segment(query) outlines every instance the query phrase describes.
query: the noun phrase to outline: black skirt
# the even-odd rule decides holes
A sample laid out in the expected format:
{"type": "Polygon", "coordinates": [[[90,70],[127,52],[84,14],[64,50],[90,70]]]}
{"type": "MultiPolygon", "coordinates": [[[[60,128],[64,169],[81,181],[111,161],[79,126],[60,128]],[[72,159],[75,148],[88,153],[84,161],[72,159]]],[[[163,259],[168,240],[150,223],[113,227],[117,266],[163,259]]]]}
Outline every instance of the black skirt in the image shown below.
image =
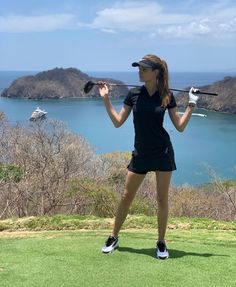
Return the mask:
{"type": "Polygon", "coordinates": [[[140,155],[136,150],[132,152],[132,157],[130,162],[128,166],[127,167],[129,171],[139,174],[145,174],[150,171],[172,171],[176,170],[176,166],[175,162],[174,151],[172,145],[170,144],[169,146],[158,149],[158,152],[149,153],[140,155]]]}

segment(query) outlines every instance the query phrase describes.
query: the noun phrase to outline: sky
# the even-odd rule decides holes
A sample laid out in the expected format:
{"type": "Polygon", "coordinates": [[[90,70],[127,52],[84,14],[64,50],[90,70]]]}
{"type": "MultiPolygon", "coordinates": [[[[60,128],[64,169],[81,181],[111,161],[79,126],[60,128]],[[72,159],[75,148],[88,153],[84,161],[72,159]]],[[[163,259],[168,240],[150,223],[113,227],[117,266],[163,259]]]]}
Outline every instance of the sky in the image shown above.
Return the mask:
{"type": "Polygon", "coordinates": [[[140,59],[146,54],[155,54],[167,61],[170,71],[236,71],[236,0],[160,0],[156,1],[150,0],[133,1],[93,0],[0,0],[0,71],[39,71],[52,69],[56,67],[68,68],[72,67],[85,71],[133,71],[131,63],[140,59]]]}

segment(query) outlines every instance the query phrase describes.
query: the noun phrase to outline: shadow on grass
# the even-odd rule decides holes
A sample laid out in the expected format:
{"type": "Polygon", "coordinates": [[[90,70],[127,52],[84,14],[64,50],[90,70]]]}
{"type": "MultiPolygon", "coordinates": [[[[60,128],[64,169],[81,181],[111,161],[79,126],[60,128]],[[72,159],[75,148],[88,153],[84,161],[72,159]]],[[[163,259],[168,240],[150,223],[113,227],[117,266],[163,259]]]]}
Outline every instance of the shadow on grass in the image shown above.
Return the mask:
{"type": "Polygon", "coordinates": [[[117,251],[118,250],[120,252],[126,252],[133,253],[142,254],[150,256],[154,258],[156,258],[156,249],[154,248],[138,249],[133,248],[129,247],[118,247],[117,251]]]}
{"type": "MultiPolygon", "coordinates": [[[[208,253],[203,253],[187,252],[180,250],[171,249],[169,250],[170,258],[172,259],[179,258],[187,256],[209,257],[215,256],[228,257],[229,257],[229,255],[225,255],[208,253]]],[[[153,248],[137,249],[129,247],[119,247],[118,250],[120,252],[127,252],[132,253],[141,254],[153,257],[154,258],[156,258],[156,250],[157,249],[153,248]]]]}

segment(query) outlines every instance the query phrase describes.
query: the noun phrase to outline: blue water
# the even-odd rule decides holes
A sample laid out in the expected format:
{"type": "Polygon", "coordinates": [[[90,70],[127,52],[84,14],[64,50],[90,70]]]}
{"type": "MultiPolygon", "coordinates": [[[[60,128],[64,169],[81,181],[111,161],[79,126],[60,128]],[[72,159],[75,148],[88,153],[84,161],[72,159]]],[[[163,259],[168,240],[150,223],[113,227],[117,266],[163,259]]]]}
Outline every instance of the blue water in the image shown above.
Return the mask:
{"type": "MultiPolygon", "coordinates": [[[[192,116],[188,126],[184,133],[178,133],[173,126],[167,114],[165,118],[165,126],[171,137],[175,151],[177,168],[173,175],[173,184],[178,185],[187,183],[190,184],[200,184],[211,181],[208,169],[214,169],[218,176],[225,178],[236,178],[236,154],[235,150],[236,136],[236,115],[233,115],[197,110],[194,112],[205,113],[207,117],[192,116]]],[[[106,113],[103,103],[101,99],[40,100],[41,101],[18,99],[12,99],[0,98],[0,110],[4,111],[8,119],[13,122],[27,123],[29,117],[34,109],[39,106],[48,112],[48,118],[57,119],[66,123],[71,130],[84,136],[93,147],[97,153],[101,153],[117,151],[132,151],[134,138],[132,115],[119,130],[114,128],[106,113]]],[[[171,87],[176,88],[182,88],[193,85],[197,86],[208,84],[221,79],[228,74],[220,73],[172,73],[170,79],[171,87]]],[[[100,77],[108,77],[122,80],[127,83],[138,83],[137,74],[132,72],[89,72],[90,75],[100,77]]],[[[22,75],[33,74],[29,72],[0,72],[0,90],[6,87],[16,78],[22,75]]],[[[113,100],[113,104],[117,112],[122,106],[122,100],[113,100]]]]}

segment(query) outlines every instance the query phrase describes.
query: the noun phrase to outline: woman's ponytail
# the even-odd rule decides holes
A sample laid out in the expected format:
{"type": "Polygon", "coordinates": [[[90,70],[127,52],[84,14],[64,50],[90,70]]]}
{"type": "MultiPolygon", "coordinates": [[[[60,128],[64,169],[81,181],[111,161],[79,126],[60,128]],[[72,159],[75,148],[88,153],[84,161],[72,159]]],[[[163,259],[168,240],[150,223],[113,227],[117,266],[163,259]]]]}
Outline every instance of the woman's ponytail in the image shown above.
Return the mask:
{"type": "Polygon", "coordinates": [[[168,68],[167,63],[163,60],[161,60],[161,67],[158,79],[158,84],[160,97],[162,102],[162,106],[165,107],[169,104],[170,100],[170,96],[171,96],[169,88],[169,79],[168,68]]]}

